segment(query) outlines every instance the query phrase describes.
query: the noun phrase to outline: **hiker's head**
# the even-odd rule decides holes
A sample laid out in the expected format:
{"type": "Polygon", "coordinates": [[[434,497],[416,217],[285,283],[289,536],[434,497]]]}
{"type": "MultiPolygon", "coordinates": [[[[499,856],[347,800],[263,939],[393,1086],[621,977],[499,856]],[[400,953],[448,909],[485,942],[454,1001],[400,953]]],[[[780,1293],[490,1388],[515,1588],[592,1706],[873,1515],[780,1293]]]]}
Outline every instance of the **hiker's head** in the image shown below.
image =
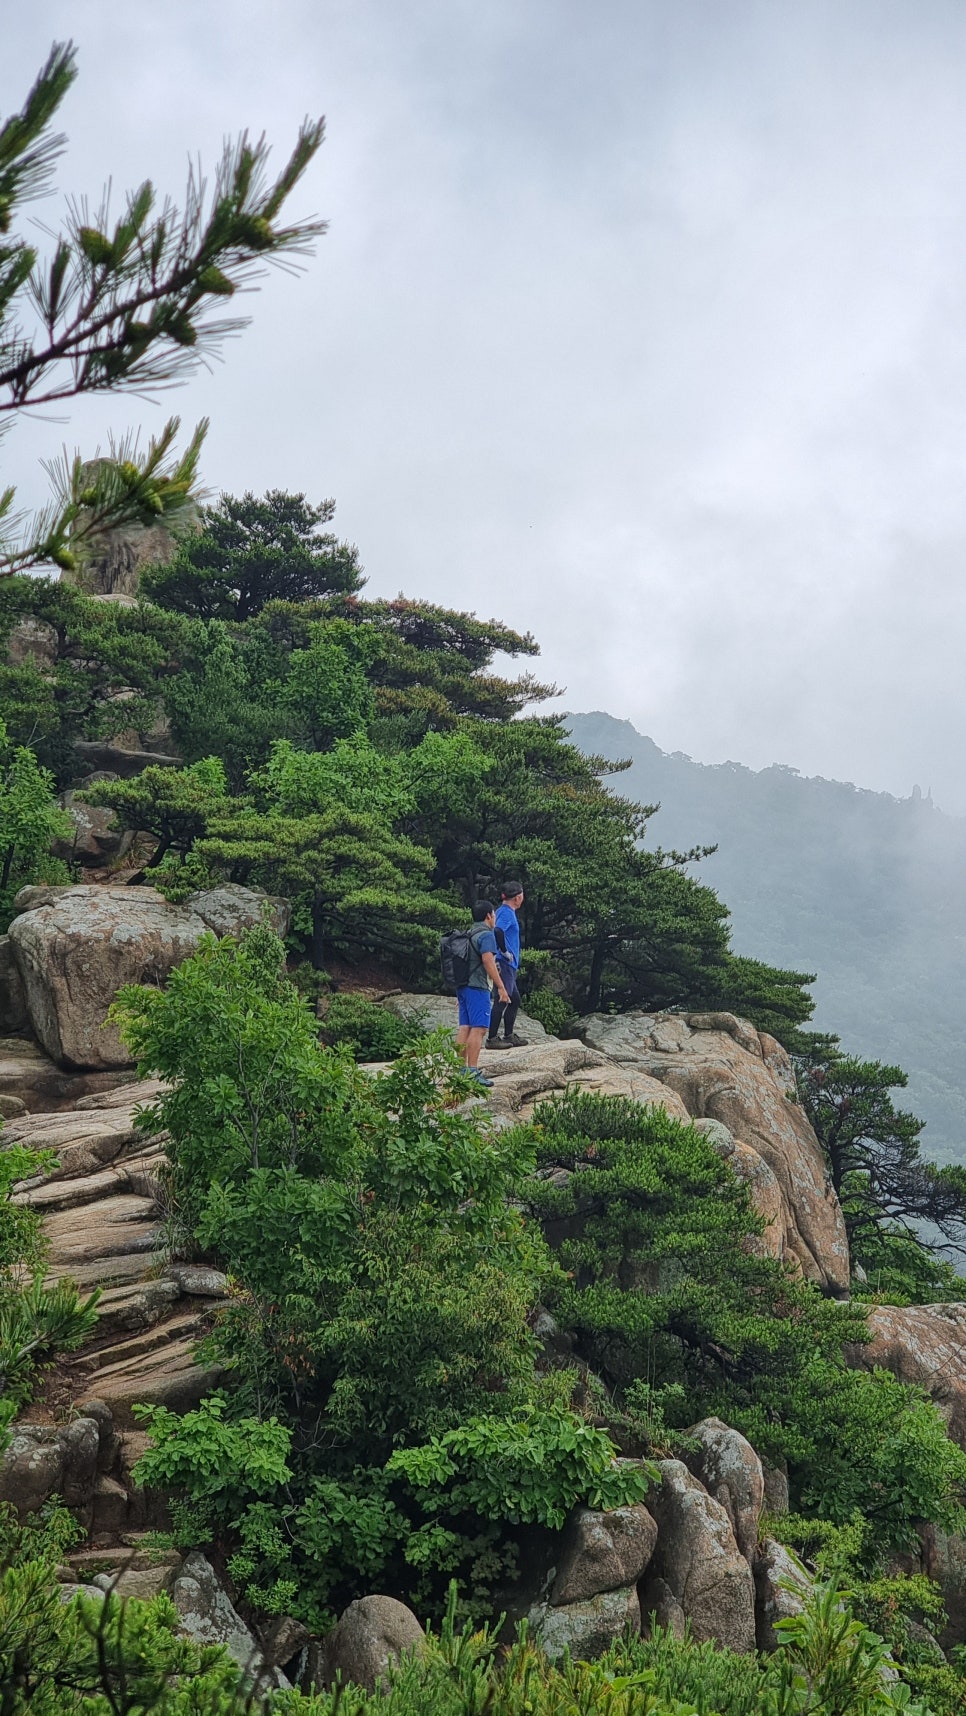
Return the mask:
{"type": "Polygon", "coordinates": [[[512,879],[507,881],[502,885],[501,892],[502,901],[516,911],[523,902],[524,894],[523,884],[518,880],[512,879]]]}
{"type": "Polygon", "coordinates": [[[495,908],[492,902],[485,900],[479,900],[472,906],[472,914],[473,922],[477,924],[483,923],[490,924],[495,920],[495,908]]]}

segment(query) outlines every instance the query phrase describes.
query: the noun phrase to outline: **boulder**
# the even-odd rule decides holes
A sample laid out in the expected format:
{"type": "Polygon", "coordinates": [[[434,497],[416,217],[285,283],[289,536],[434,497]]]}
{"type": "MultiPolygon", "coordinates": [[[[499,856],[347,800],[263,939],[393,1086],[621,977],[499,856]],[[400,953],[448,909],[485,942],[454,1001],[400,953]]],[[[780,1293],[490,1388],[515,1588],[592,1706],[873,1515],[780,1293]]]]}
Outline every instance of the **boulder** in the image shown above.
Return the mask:
{"type": "Polygon", "coordinates": [[[54,854],[64,860],[88,867],[100,865],[127,852],[134,838],[133,832],[116,828],[113,810],[108,807],[88,804],[79,798],[76,790],[68,790],[60,796],[60,803],[74,825],[70,838],[55,840],[52,846],[54,854]]]}
{"type": "Polygon", "coordinates": [[[754,1557],[758,1536],[758,1528],[764,1500],[764,1476],[761,1460],[745,1437],[716,1417],[709,1417],[691,1428],[686,1435],[699,1446],[687,1454],[685,1461],[690,1471],[727,1513],[739,1551],[750,1564],[754,1557]]]}
{"type": "Polygon", "coordinates": [[[56,1064],[36,1043],[23,1038],[0,1038],[0,1097],[13,1097],[28,1112],[60,1110],[90,1094],[100,1094],[131,1081],[128,1071],[106,1071],[71,1073],[56,1064]]]}
{"type": "Polygon", "coordinates": [[[757,1649],[764,1651],[775,1651],[779,1646],[782,1637],[775,1630],[779,1621],[801,1613],[813,1582],[796,1556],[783,1545],[770,1538],[765,1538],[753,1566],[756,1596],[756,1631],[757,1649]]]}
{"type": "Polygon", "coordinates": [[[78,773],[88,776],[90,772],[105,772],[123,779],[133,778],[149,766],[178,768],[182,766],[182,758],[174,753],[141,748],[121,743],[120,738],[113,740],[74,740],[72,748],[78,762],[78,773]]]}
{"type": "Polygon", "coordinates": [[[209,1561],[198,1552],[192,1552],[185,1559],[180,1570],[170,1584],[170,1597],[179,1616],[179,1630],[198,1643],[204,1645],[215,1644],[223,1646],[252,1682],[287,1689],[289,1684],[278,1669],[269,1668],[252,1634],[238,1614],[209,1561]]]}
{"type": "Polygon", "coordinates": [[[14,954],[13,946],[8,935],[0,935],[0,1036],[21,1032],[28,1028],[26,996],[14,954]]]}
{"type": "MultiPolygon", "coordinates": [[[[170,904],[152,888],[89,885],[58,891],[44,904],[30,904],[11,924],[9,934],[24,987],[32,1030],[47,1053],[62,1065],[78,1068],[121,1068],[132,1062],[115,1026],[106,1024],[107,1011],[118,989],[128,982],[162,987],[173,968],[197,949],[203,934],[230,914],[233,933],[258,921],[267,897],[251,890],[228,887],[197,896],[198,909],[170,904]]],[[[271,901],[278,922],[284,915],[279,902],[271,901]]]]}
{"type": "Polygon", "coordinates": [[[100,1445],[99,1425],[93,1417],[79,1416],[67,1425],[18,1424],[14,1426],[9,1444],[0,1456],[0,1501],[12,1503],[21,1518],[37,1513],[52,1496],[58,1496],[88,1524],[97,1480],[100,1445]]]}
{"type": "Polygon", "coordinates": [[[42,674],[49,675],[55,666],[58,658],[59,640],[56,628],[51,624],[34,615],[26,615],[20,619],[12,629],[7,640],[7,663],[13,667],[28,665],[36,667],[42,674]]]}
{"type": "Polygon", "coordinates": [[[383,1595],[373,1595],[351,1602],[325,1640],[322,1659],[322,1678],[324,1687],[331,1687],[339,1681],[353,1683],[373,1692],[391,1664],[397,1662],[403,1654],[420,1649],[425,1640],[424,1630],[411,1610],[399,1601],[383,1595]]]}
{"type": "Polygon", "coordinates": [[[528,1616],[529,1628],[535,1642],[552,1662],[558,1660],[566,1653],[573,1660],[591,1660],[601,1655],[629,1629],[635,1633],[640,1631],[641,1607],[636,1588],[632,1586],[603,1592],[587,1599],[562,1605],[540,1604],[531,1609],[528,1616]]]}
{"type": "Polygon", "coordinates": [[[872,1339],[869,1345],[855,1344],[846,1349],[847,1360],[854,1368],[891,1370],[901,1381],[918,1385],[928,1393],[945,1420],[950,1437],[966,1448],[966,1302],[900,1307],[882,1305],[870,1307],[867,1320],[872,1339]]]}
{"type": "MultiPolygon", "coordinates": [[[[689,1117],[721,1121],[735,1139],[761,1157],[779,1186],[784,1206],[774,1212],[774,1224],[786,1223],[780,1254],[795,1262],[807,1279],[836,1294],[848,1295],[850,1278],[847,1238],[841,1209],[825,1170],[821,1148],[800,1106],[788,1098],[790,1072],[786,1058],[769,1037],[767,1061],[760,1036],[751,1025],[728,1014],[675,1015],[634,1012],[622,1015],[591,1015],[580,1021],[580,1033],[589,1046],[664,1083],[681,1099],[689,1117]]],[[[753,1161],[747,1158],[741,1176],[766,1188],[753,1161]]]]}
{"type": "Polygon", "coordinates": [[[290,901],[280,896],[268,896],[260,890],[248,888],[239,884],[227,883],[218,887],[197,892],[188,898],[185,906],[203,920],[208,929],[220,938],[227,936],[239,937],[245,930],[261,921],[263,913],[270,926],[281,939],[288,933],[291,911],[290,901]]]}
{"type": "Polygon", "coordinates": [[[697,1642],[711,1641],[742,1654],[755,1649],[754,1584],[751,1569],[738,1548],[727,1512],[679,1460],[660,1461],[661,1486],[647,1503],[658,1525],[658,1542],[652,1565],[654,1577],[663,1579],[675,1603],[680,1606],[697,1642]]]}
{"type": "Polygon", "coordinates": [[[946,1619],[945,1625],[939,1636],[940,1645],[947,1652],[955,1646],[966,1643],[966,1537],[958,1533],[948,1533],[935,1526],[927,1525],[921,1531],[921,1570],[940,1587],[946,1619]]]}
{"type": "Polygon", "coordinates": [[[657,1526],[644,1505],[633,1505],[605,1511],[579,1507],[569,1521],[560,1555],[555,1582],[551,1594],[551,1605],[558,1606],[585,1601],[603,1592],[636,1585],[650,1561],[657,1538],[657,1526]]]}
{"type": "Polygon", "coordinates": [[[649,1630],[658,1627],[669,1630],[674,1638],[682,1639],[686,1636],[688,1625],[684,1610],[665,1579],[652,1574],[642,1585],[640,1591],[640,1603],[642,1619],[642,1628],[649,1630]]]}

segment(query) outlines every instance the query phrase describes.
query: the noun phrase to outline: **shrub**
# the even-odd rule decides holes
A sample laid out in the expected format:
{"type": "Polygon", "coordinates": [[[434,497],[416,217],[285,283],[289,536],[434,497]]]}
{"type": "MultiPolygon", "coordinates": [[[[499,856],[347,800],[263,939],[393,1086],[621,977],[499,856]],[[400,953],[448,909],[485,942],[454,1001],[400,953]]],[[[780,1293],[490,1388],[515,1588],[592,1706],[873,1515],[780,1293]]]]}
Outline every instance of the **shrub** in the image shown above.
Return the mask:
{"type": "Polygon", "coordinates": [[[556,1178],[530,1182],[525,1200],[557,1244],[565,1271],[551,1291],[554,1313],[577,1336],[579,1355],[601,1374],[644,1442],[653,1431],[650,1408],[657,1404],[661,1435],[713,1413],[743,1431],[762,1455],[787,1458],[794,1491],[803,1507],[841,1525],[858,1509],[870,1520],[865,1554],[869,1562],[907,1545],[924,1519],[957,1529],[966,1477],[966,1455],[949,1440],[938,1412],[923,1395],[884,1372],[864,1373],[845,1368],[841,1343],[867,1338],[861,1308],[831,1303],[773,1259],[752,1253],[747,1238],[762,1230],[741,1184],[700,1135],[658,1110],[620,1099],[577,1093],[537,1108],[538,1159],[556,1178]]]}
{"type": "Polygon", "coordinates": [[[149,1419],[157,1444],[141,1468],[147,1482],[175,1481],[235,1537],[238,1576],[262,1607],[288,1601],[313,1620],[372,1580],[432,1602],[449,1572],[458,1569],[479,1592],[506,1568],[505,1529],[521,1518],[561,1517],[575,1499],[639,1488],[639,1479],[607,1475],[611,1444],[568,1411],[572,1379],[536,1380],[529,1316],[552,1269],[548,1250],[515,1204],[514,1193],[535,1163],[528,1133],[500,1134],[463,1102],[467,1078],[443,1034],[423,1038],[376,1080],[317,1041],[315,1020],[284,975],[282,945],[261,926],[239,944],[210,941],[173,973],[166,992],[126,989],[114,1009],[140,1059],[172,1080],[143,1124],[167,1131],[177,1212],[194,1236],[229,1268],[237,1284],[206,1348],[232,1371],[231,1404],[213,1403],[179,1421],[157,1412],[149,1419]],[[427,1480],[420,1490],[399,1455],[420,1455],[427,1480]],[[474,1484],[490,1498],[482,1518],[470,1516],[474,1484]]]}
{"type": "Polygon", "coordinates": [[[401,1018],[385,1007],[354,994],[337,994],[332,997],[325,1013],[320,1032],[322,1041],[331,1047],[343,1045],[358,1062],[393,1060],[422,1039],[424,1032],[417,1020],[401,1018]]]}
{"type": "Polygon", "coordinates": [[[64,1603],[56,1566],[79,1531],[66,1510],[55,1510],[20,1528],[11,1507],[0,1509],[0,1700],[5,1716],[192,1716],[240,1716],[251,1707],[240,1670],[221,1646],[198,1646],[175,1633],[178,1615],[167,1596],[145,1602],[92,1593],[64,1603]]]}
{"type": "Polygon", "coordinates": [[[561,1035],[575,1018],[573,1006],[564,996],[548,988],[540,988],[530,992],[526,997],[524,1005],[526,1013],[542,1025],[546,1031],[552,1035],[561,1035]]]}

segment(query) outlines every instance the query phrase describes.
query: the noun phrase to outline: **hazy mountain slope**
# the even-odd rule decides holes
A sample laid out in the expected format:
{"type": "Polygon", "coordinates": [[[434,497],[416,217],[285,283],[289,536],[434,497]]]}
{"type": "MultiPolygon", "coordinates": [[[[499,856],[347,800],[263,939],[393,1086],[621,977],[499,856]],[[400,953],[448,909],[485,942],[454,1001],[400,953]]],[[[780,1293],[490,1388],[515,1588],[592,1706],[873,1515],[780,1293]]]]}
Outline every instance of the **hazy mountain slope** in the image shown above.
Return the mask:
{"type": "Polygon", "coordinates": [[[629,724],[599,712],[567,717],[575,741],[583,751],[633,759],[631,770],[612,779],[613,790],[662,807],[649,826],[649,844],[678,848],[717,843],[719,850],[699,867],[700,874],[732,909],[736,951],[818,974],[815,1024],[838,1032],[848,1049],[902,1065],[911,1077],[905,1104],[929,1122],[923,1143],[936,1160],[966,1160],[966,822],[946,816],[921,796],[903,800],[776,766],[756,772],[737,764],[702,765],[679,753],[666,754],[629,724]]]}

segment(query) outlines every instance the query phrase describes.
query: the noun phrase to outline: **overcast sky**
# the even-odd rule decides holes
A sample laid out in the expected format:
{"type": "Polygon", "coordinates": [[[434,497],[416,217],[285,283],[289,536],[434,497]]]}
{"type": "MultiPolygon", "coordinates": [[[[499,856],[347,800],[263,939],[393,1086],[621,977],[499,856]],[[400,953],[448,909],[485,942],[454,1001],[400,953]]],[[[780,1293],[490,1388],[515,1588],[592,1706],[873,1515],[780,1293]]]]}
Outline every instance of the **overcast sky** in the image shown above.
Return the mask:
{"type": "Polygon", "coordinates": [[[359,545],[373,594],[407,592],[504,619],[541,640],[543,673],[567,687],[562,708],[603,708],[700,761],[778,762],[906,796],[917,781],[946,809],[966,813],[966,12],[961,0],[301,0],[47,0],[4,10],[0,113],[17,108],[52,39],[75,38],[81,75],[62,112],[71,147],[58,176],[62,192],[96,194],[109,175],[120,191],[148,176],[180,197],[189,152],[214,166],[226,133],[265,130],[281,158],[305,112],[327,115],[327,141],[298,197],[297,213],[326,216],[331,227],[301,279],[277,276],[250,302],[255,321],[214,370],[153,408],[133,399],[77,403],[67,424],[22,423],[3,447],[3,476],[32,501],[43,496],[37,462],[67,441],[89,452],[110,428],[159,427],[167,410],[213,418],[203,476],[212,490],[281,487],[336,499],[338,531],[359,545]]]}

